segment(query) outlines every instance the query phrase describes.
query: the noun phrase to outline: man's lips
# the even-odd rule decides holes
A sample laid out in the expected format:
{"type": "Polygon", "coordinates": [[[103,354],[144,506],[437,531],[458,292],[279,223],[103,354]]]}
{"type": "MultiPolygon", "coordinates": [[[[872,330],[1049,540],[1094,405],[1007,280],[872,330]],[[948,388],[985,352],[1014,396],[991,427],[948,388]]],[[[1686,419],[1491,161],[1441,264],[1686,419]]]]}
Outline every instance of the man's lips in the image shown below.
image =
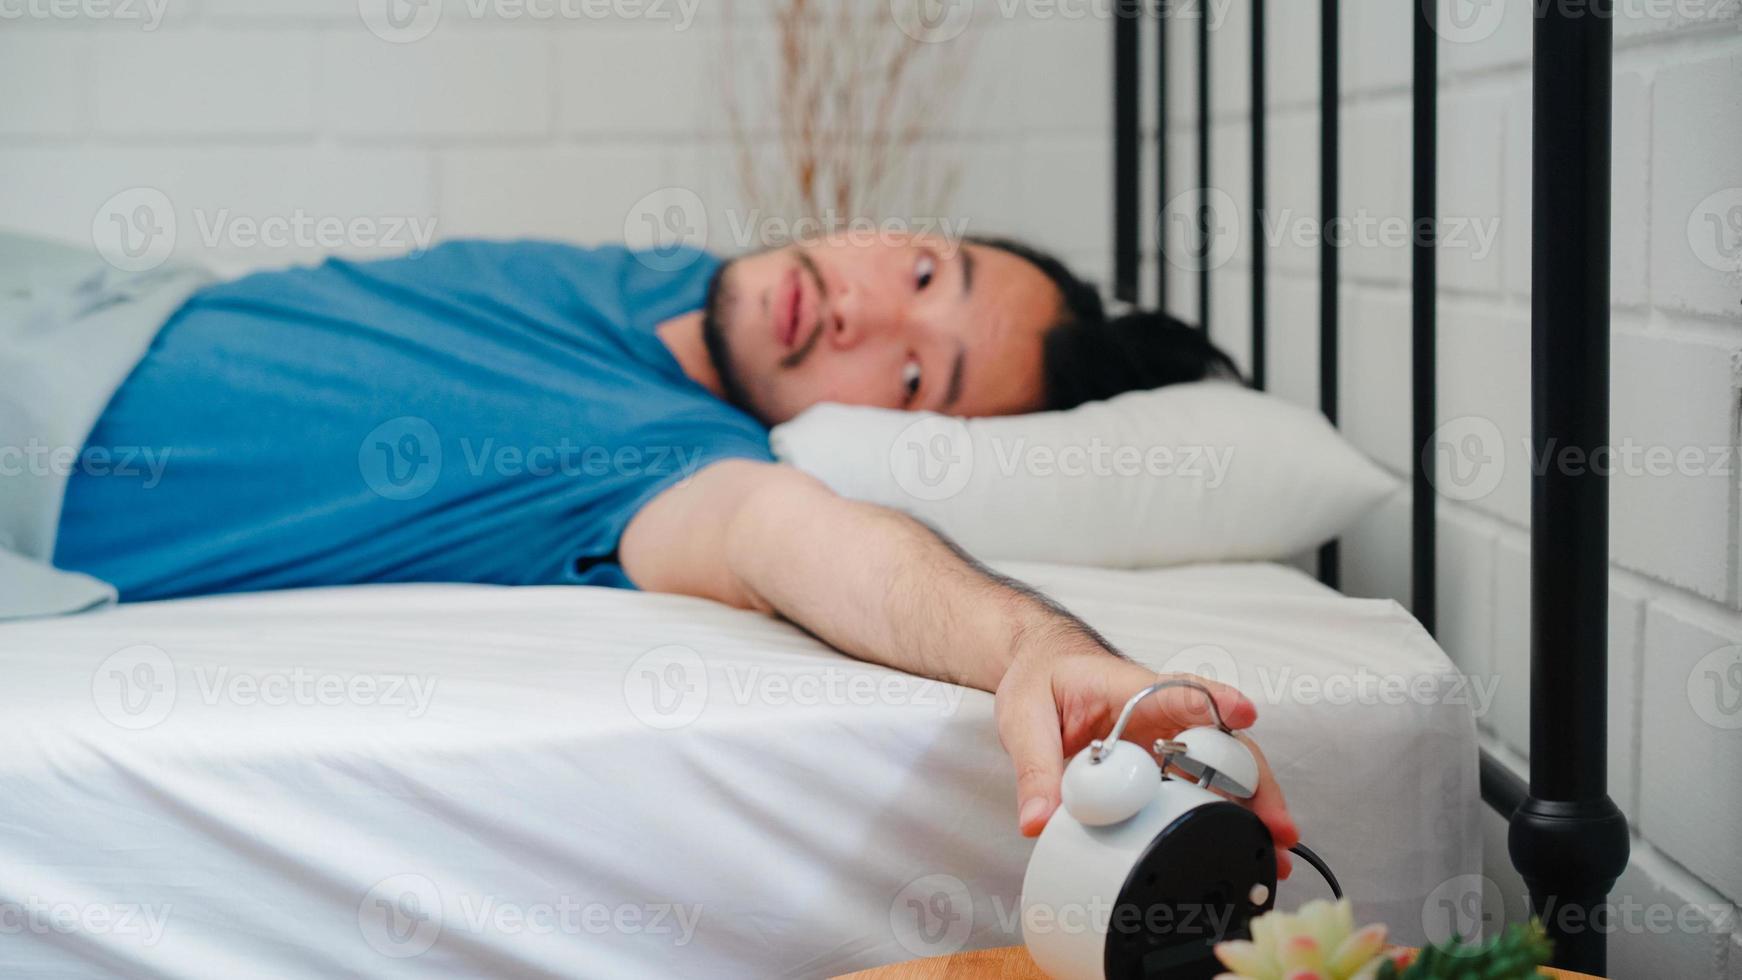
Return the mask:
{"type": "Polygon", "coordinates": [[[795,266],[783,277],[777,293],[773,311],[773,318],[776,338],[782,349],[790,350],[796,342],[800,327],[804,295],[802,270],[795,266]]]}

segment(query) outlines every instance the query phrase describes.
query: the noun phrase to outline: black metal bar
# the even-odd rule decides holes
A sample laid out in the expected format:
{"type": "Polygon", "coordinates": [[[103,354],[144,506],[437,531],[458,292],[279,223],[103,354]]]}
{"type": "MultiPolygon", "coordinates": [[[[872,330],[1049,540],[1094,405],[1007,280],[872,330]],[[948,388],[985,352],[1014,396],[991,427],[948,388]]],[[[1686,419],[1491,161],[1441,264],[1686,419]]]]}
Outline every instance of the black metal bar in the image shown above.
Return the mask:
{"type": "Polygon", "coordinates": [[[1198,225],[1202,239],[1199,244],[1199,328],[1207,332],[1210,328],[1210,309],[1211,265],[1209,258],[1214,245],[1210,216],[1214,215],[1210,199],[1211,169],[1210,72],[1210,13],[1205,5],[1199,5],[1198,20],[1197,100],[1199,131],[1197,151],[1199,205],[1197,211],[1200,218],[1198,225]]]}
{"type": "Polygon", "coordinates": [[[1251,380],[1255,389],[1263,390],[1266,385],[1266,327],[1267,253],[1265,232],[1267,127],[1266,110],[1265,0],[1251,0],[1251,146],[1252,214],[1251,229],[1252,269],[1251,380]]]}
{"type": "Polygon", "coordinates": [[[1139,0],[1119,0],[1113,19],[1114,185],[1114,296],[1126,302],[1136,302],[1140,269],[1141,204],[1140,177],[1141,141],[1140,126],[1140,22],[1134,14],[1139,0]]]}
{"type": "Polygon", "coordinates": [[[1608,484],[1602,470],[1589,463],[1610,441],[1610,226],[1612,1],[1596,0],[1583,6],[1540,4],[1534,30],[1532,212],[1533,449],[1530,794],[1511,820],[1508,851],[1530,889],[1532,903],[1554,942],[1557,966],[1602,975],[1606,966],[1606,896],[1628,861],[1629,839],[1625,819],[1607,793],[1608,484]]]}
{"type": "Polygon", "coordinates": [[[1419,0],[1414,5],[1413,151],[1412,294],[1412,411],[1414,454],[1412,481],[1412,612],[1430,634],[1436,633],[1436,491],[1433,481],[1435,458],[1432,443],[1436,427],[1437,301],[1437,45],[1436,20],[1438,4],[1435,0],[1419,0]]]}
{"type": "Polygon", "coordinates": [[[1163,9],[1156,18],[1157,50],[1157,137],[1156,142],[1157,164],[1156,202],[1157,212],[1157,293],[1156,308],[1165,313],[1167,309],[1168,275],[1166,251],[1167,233],[1165,223],[1168,219],[1166,209],[1168,201],[1168,74],[1169,70],[1167,25],[1172,14],[1170,9],[1163,9]]]}
{"type": "Polygon", "coordinates": [[[1526,781],[1513,772],[1511,768],[1484,750],[1479,753],[1479,779],[1481,796],[1485,803],[1501,815],[1509,818],[1523,803],[1529,794],[1526,781]]]}
{"type": "MultiPolygon", "coordinates": [[[[1320,157],[1320,215],[1322,231],[1320,261],[1320,358],[1319,371],[1321,412],[1335,425],[1338,420],[1339,373],[1338,368],[1339,265],[1338,244],[1332,232],[1339,210],[1340,155],[1339,150],[1340,127],[1339,0],[1321,0],[1320,157]]],[[[1336,589],[1341,581],[1338,543],[1333,541],[1320,548],[1319,575],[1322,582],[1336,589]]]]}

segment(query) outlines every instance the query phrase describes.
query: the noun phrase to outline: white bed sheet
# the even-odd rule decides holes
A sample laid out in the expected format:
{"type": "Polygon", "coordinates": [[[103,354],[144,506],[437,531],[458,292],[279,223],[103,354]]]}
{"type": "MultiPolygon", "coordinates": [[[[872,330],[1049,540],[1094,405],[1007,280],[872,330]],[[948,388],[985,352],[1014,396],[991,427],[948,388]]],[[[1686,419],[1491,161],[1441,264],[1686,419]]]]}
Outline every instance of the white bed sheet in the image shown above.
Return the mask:
{"type": "MultiPolygon", "coordinates": [[[[790,626],[697,600],[599,589],[425,585],[331,589],[131,605],[64,620],[0,626],[0,976],[423,976],[750,977],[823,976],[960,948],[1017,943],[1016,901],[1030,844],[1014,831],[1013,776],[993,733],[990,695],[913,680],[842,657],[790,626]]],[[[1363,919],[1387,920],[1399,940],[1420,940],[1425,898],[1444,881],[1480,870],[1472,709],[1449,660],[1394,603],[1347,599],[1280,565],[1215,566],[1138,572],[1004,565],[1067,604],[1139,660],[1158,665],[1238,663],[1241,687],[1260,701],[1258,734],[1308,839],[1340,874],[1363,919]]],[[[1285,907],[1324,891],[1304,866],[1279,896],[1285,907]]]]}

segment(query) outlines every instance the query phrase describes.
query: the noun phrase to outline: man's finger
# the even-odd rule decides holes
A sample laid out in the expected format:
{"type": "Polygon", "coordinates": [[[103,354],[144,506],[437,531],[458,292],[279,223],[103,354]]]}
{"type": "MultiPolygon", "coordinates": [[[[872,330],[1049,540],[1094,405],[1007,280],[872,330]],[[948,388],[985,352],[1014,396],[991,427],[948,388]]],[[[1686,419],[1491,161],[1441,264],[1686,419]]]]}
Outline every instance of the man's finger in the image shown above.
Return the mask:
{"type": "Polygon", "coordinates": [[[1019,826],[1025,836],[1038,836],[1059,803],[1059,789],[1064,765],[1058,710],[1047,687],[1032,687],[1002,692],[996,709],[1000,740],[1016,768],[1019,826]]]}
{"type": "Polygon", "coordinates": [[[1258,789],[1248,805],[1270,830],[1277,847],[1279,870],[1279,877],[1286,878],[1293,867],[1286,851],[1300,841],[1299,831],[1287,808],[1282,791],[1260,747],[1249,736],[1237,736],[1253,754],[1259,764],[1260,776],[1258,789]]]}
{"type": "MultiPolygon", "coordinates": [[[[1170,737],[1183,729],[1214,724],[1216,719],[1208,701],[1201,691],[1185,687],[1173,687],[1157,692],[1142,703],[1134,720],[1141,724],[1144,736],[1152,734],[1170,737]]],[[[1189,680],[1209,690],[1224,723],[1231,729],[1243,729],[1251,726],[1257,718],[1256,708],[1248,697],[1232,686],[1193,674],[1150,674],[1142,686],[1134,687],[1126,697],[1159,680],[1189,680]]]]}

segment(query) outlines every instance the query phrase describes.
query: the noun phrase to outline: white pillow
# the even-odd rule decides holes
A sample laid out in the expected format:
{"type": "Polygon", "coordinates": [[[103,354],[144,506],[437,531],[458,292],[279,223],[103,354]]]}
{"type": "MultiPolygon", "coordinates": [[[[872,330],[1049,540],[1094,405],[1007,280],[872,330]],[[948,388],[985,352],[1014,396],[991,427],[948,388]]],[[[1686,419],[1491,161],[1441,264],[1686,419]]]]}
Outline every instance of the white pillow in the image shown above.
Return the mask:
{"type": "Polygon", "coordinates": [[[816,406],[770,433],[777,457],[818,478],[843,496],[900,509],[936,527],[977,557],[1130,568],[1202,561],[1285,559],[1332,539],[1398,487],[1398,482],[1354,448],[1318,413],[1228,382],[1208,381],[1134,392],[1066,411],[974,419],[833,404],[816,406]]]}

